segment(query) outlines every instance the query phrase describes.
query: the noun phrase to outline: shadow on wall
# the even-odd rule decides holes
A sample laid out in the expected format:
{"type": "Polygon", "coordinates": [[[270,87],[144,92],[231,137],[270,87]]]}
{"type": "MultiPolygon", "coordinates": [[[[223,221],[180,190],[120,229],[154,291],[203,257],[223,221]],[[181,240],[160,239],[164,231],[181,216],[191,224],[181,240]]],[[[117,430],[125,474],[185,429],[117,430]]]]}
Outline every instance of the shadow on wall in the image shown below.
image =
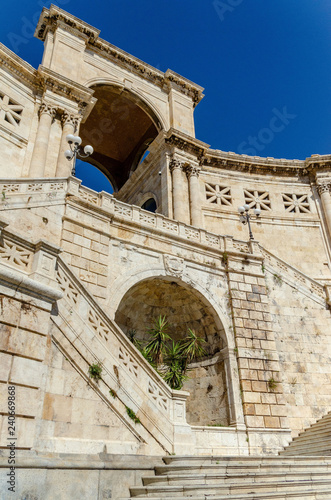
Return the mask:
{"type": "Polygon", "coordinates": [[[189,364],[189,379],[185,383],[183,389],[190,391],[190,396],[187,401],[187,421],[192,425],[217,425],[224,426],[228,425],[228,403],[224,364],[221,351],[226,345],[224,331],[212,308],[200,294],[194,290],[187,288],[182,282],[160,278],[153,278],[134,285],[124,296],[115,315],[115,321],[127,335],[132,330],[136,331],[135,339],[146,342],[149,338],[147,331],[159,316],[165,316],[169,325],[168,333],[175,342],[186,337],[189,327],[206,340],[208,356],[189,364]]]}

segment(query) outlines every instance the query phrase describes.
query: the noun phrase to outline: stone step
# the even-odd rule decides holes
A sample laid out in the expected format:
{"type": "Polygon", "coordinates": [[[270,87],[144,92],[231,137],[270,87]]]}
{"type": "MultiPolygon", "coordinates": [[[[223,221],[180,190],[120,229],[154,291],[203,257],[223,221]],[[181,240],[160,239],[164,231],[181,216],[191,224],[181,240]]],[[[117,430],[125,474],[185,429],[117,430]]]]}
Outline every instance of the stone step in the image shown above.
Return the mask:
{"type": "Polygon", "coordinates": [[[319,472],[321,471],[311,472],[306,471],[298,472],[270,472],[266,471],[262,472],[247,472],[243,471],[242,473],[229,473],[215,472],[203,473],[192,475],[187,473],[175,475],[171,474],[166,476],[146,476],[142,478],[144,487],[153,485],[161,487],[165,485],[175,486],[180,485],[209,485],[220,484],[225,485],[229,483],[234,483],[239,484],[244,482],[253,484],[262,482],[275,484],[279,481],[283,480],[285,475],[285,481],[289,482],[312,480],[329,480],[331,485],[331,475],[330,471],[319,472]]]}
{"type": "Polygon", "coordinates": [[[331,444],[331,436],[330,434],[327,436],[322,436],[320,437],[319,435],[313,438],[314,437],[303,436],[302,438],[298,438],[292,441],[290,445],[291,447],[297,445],[295,444],[309,445],[311,444],[318,445],[322,443],[326,444],[327,446],[331,444]]]}
{"type": "MultiPolygon", "coordinates": [[[[330,500],[330,487],[325,489],[322,489],[317,492],[311,490],[309,491],[305,489],[292,492],[283,493],[279,492],[267,492],[247,494],[243,497],[241,494],[227,495],[218,495],[205,497],[205,495],[192,497],[193,496],[185,496],[177,497],[176,500],[241,500],[330,500]]],[[[156,500],[163,500],[166,498],[169,500],[173,497],[164,497],[158,496],[153,498],[156,500]]],[[[151,497],[139,497],[139,500],[147,500],[151,497]]],[[[123,498],[118,500],[132,500],[132,496],[131,498],[123,498]]]]}
{"type": "MultiPolygon", "coordinates": [[[[218,455],[210,456],[192,456],[178,455],[176,456],[163,456],[163,462],[168,466],[178,466],[178,465],[187,467],[192,465],[202,467],[209,465],[227,464],[228,465],[254,465],[258,466],[263,465],[270,465],[270,466],[282,464],[284,465],[301,464],[309,463],[309,458],[306,456],[297,456],[294,461],[293,457],[281,457],[273,455],[274,456],[222,456],[218,455]]],[[[324,464],[331,465],[331,458],[316,457],[312,457],[311,463],[316,464],[324,464]]]]}
{"type": "Polygon", "coordinates": [[[218,496],[241,495],[241,500],[245,499],[244,495],[250,494],[283,493],[283,498],[287,498],[288,493],[302,491],[306,493],[315,493],[321,490],[324,492],[329,488],[329,498],[331,493],[331,478],[327,480],[312,480],[310,479],[298,481],[282,481],[241,484],[236,483],[230,484],[196,484],[172,486],[148,486],[134,487],[130,488],[131,498],[156,498],[181,499],[184,497],[190,497],[196,499],[200,498],[204,499],[211,496],[213,500],[217,500],[214,497],[218,496]]]}
{"type": "Polygon", "coordinates": [[[297,442],[299,443],[294,444],[285,450],[283,453],[291,452],[293,454],[297,453],[298,455],[303,454],[307,456],[316,455],[317,452],[320,452],[320,456],[330,456],[331,452],[331,442],[312,444],[314,443],[301,443],[297,442]]]}
{"type": "Polygon", "coordinates": [[[163,465],[155,467],[155,472],[157,476],[168,475],[175,475],[184,473],[192,475],[203,472],[223,472],[224,474],[233,473],[244,473],[258,471],[278,471],[283,473],[292,472],[308,471],[310,472],[319,471],[317,472],[331,471],[331,458],[329,463],[322,461],[318,461],[315,463],[309,460],[299,463],[295,460],[287,461],[283,464],[280,458],[279,460],[269,464],[264,464],[259,462],[242,464],[243,463],[229,463],[221,461],[219,463],[211,464],[207,464],[203,466],[193,464],[185,465],[163,465]]]}
{"type": "Polygon", "coordinates": [[[314,434],[320,432],[331,432],[331,421],[325,422],[323,421],[319,421],[312,426],[302,431],[298,434],[298,437],[303,436],[301,435],[314,434]]]}

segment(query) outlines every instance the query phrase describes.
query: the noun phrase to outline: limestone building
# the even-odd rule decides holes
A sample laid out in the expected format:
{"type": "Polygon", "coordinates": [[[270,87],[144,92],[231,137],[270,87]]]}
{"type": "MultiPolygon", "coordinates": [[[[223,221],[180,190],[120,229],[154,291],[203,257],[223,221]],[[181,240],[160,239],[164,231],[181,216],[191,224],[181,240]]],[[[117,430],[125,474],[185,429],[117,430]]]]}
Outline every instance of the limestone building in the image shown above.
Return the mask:
{"type": "Polygon", "coordinates": [[[331,410],[331,324],[330,305],[331,156],[314,155],[304,161],[255,157],[214,150],[195,136],[193,112],[203,96],[203,88],[169,69],[164,73],[101,39],[97,29],[56,7],[44,8],[34,35],[45,45],[42,63],[36,70],[4,46],[0,45],[0,138],[1,150],[0,279],[1,341],[0,358],[1,406],[1,489],[7,491],[5,472],[8,462],[8,387],[15,387],[17,478],[20,495],[36,487],[35,499],[58,497],[41,495],[46,483],[51,493],[63,483],[73,498],[108,498],[127,495],[124,484],[138,484],[142,471],[163,455],[236,455],[277,454],[292,438],[331,410]],[[207,341],[209,355],[191,364],[190,378],[181,391],[172,390],[144,359],[127,336],[132,328],[141,336],[159,314],[167,317],[173,338],[181,338],[190,327],[207,341]],[[65,158],[67,134],[78,134],[95,149],[88,161],[104,173],[114,187],[114,194],[94,192],[71,175],[72,163],[65,158]],[[251,221],[254,240],[248,238],[248,230],[241,222],[236,208],[244,204],[260,210],[260,217],[251,221]],[[98,383],[89,377],[89,366],[98,363],[102,365],[102,378],[98,383]],[[79,493],[82,476],[91,495],[79,493]],[[118,471],[105,471],[110,456],[118,471]],[[139,418],[140,424],[130,418],[129,409],[139,418]],[[102,495],[95,495],[95,480],[102,495]]]}

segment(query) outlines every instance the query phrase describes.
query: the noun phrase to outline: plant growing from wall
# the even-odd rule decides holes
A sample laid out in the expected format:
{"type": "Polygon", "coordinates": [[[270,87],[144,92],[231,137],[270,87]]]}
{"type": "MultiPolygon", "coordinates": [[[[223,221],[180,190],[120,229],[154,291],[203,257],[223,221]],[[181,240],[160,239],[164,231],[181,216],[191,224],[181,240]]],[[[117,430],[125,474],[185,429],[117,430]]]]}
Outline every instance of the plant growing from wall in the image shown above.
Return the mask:
{"type": "Polygon", "coordinates": [[[268,380],[268,386],[271,391],[275,390],[277,386],[278,382],[272,377],[268,380]]]}
{"type": "Polygon", "coordinates": [[[283,281],[282,282],[282,278],[279,274],[275,273],[274,275],[273,273],[273,279],[275,283],[276,284],[280,286],[281,286],[283,281]]]}
{"type": "Polygon", "coordinates": [[[141,423],[140,419],[136,416],[136,414],[132,409],[127,406],[126,407],[126,411],[129,417],[136,423],[142,424],[141,423]]]}
{"type": "Polygon", "coordinates": [[[100,379],[101,379],[102,367],[100,363],[99,362],[89,366],[89,377],[97,381],[100,379]]]}

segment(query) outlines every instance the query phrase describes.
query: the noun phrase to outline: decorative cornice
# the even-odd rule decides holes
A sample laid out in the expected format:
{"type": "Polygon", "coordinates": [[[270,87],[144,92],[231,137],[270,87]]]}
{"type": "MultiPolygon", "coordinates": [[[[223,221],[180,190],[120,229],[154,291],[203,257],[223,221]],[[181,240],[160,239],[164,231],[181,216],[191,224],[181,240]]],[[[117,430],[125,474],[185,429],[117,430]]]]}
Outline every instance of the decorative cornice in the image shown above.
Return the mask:
{"type": "Polygon", "coordinates": [[[167,133],[165,137],[165,143],[170,146],[174,146],[184,152],[193,155],[200,162],[205,153],[209,149],[209,145],[192,137],[182,133],[172,128],[167,133]]]}
{"type": "Polygon", "coordinates": [[[21,81],[33,88],[37,87],[37,72],[35,68],[34,68],[14,53],[4,45],[0,42],[0,67],[5,68],[13,75],[17,77],[21,81]]]}
{"type": "Polygon", "coordinates": [[[85,87],[49,69],[42,66],[39,66],[37,74],[38,74],[38,80],[40,88],[43,92],[49,90],[54,93],[65,97],[79,104],[80,108],[83,109],[91,107],[91,109],[97,100],[93,97],[94,90],[85,87]]]}
{"type": "Polygon", "coordinates": [[[50,28],[53,31],[62,23],[76,30],[87,37],[90,42],[98,38],[100,31],[92,26],[52,4],[48,10],[45,6],[43,9],[36,28],[34,36],[43,41],[45,40],[47,32],[50,28]]]}
{"type": "Polygon", "coordinates": [[[203,97],[203,88],[178,74],[168,69],[166,74],[124,51],[106,41],[99,38],[100,31],[52,4],[49,9],[43,8],[35,33],[36,37],[44,41],[48,30],[55,31],[58,27],[65,26],[79,34],[85,38],[87,47],[91,50],[99,53],[104,57],[127,69],[158,86],[168,91],[172,84],[176,85],[176,89],[192,98],[195,107],[203,97]]]}

